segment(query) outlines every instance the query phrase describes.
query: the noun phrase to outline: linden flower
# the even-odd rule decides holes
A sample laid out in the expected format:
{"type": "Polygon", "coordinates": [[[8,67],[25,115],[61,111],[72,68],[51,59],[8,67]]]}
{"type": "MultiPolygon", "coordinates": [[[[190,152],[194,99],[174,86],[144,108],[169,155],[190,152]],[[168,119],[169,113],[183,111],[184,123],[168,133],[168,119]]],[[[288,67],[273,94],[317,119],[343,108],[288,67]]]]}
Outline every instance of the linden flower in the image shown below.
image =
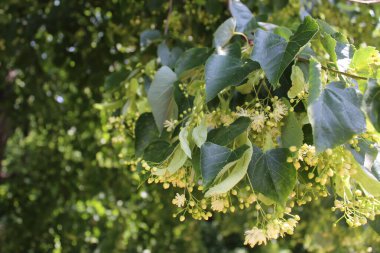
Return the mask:
{"type": "Polygon", "coordinates": [[[232,117],[229,115],[222,115],[220,119],[222,122],[224,126],[228,126],[229,125],[234,121],[233,117],[232,117]]]}
{"type": "Polygon", "coordinates": [[[268,238],[273,239],[277,239],[279,236],[280,231],[280,227],[278,223],[274,221],[275,222],[272,222],[267,225],[266,234],[268,238]]]}
{"type": "Polygon", "coordinates": [[[176,195],[174,199],[172,201],[173,204],[179,207],[183,207],[185,205],[186,199],[185,195],[183,194],[176,193],[176,195]]]}
{"type": "Polygon", "coordinates": [[[164,127],[166,128],[168,132],[170,132],[174,130],[176,126],[176,121],[174,120],[175,121],[166,120],[164,123],[164,127]]]}
{"type": "Polygon", "coordinates": [[[256,244],[260,245],[262,244],[266,245],[267,239],[264,230],[260,229],[256,227],[253,227],[252,229],[245,232],[245,238],[244,245],[248,245],[253,248],[256,244]]]}
{"type": "Polygon", "coordinates": [[[222,212],[223,211],[225,206],[224,204],[224,200],[220,198],[214,197],[213,197],[211,201],[211,209],[218,212],[222,212]]]}
{"type": "Polygon", "coordinates": [[[273,115],[273,119],[277,122],[281,121],[282,118],[288,113],[288,109],[286,105],[281,101],[276,101],[276,103],[274,105],[273,115]]]}
{"type": "Polygon", "coordinates": [[[266,116],[265,115],[262,111],[261,113],[256,114],[251,117],[252,120],[251,127],[253,130],[260,133],[264,127],[265,125],[266,116]]]}
{"type": "Polygon", "coordinates": [[[251,114],[248,110],[241,108],[240,108],[236,111],[236,115],[240,117],[250,117],[251,115],[251,114]]]}

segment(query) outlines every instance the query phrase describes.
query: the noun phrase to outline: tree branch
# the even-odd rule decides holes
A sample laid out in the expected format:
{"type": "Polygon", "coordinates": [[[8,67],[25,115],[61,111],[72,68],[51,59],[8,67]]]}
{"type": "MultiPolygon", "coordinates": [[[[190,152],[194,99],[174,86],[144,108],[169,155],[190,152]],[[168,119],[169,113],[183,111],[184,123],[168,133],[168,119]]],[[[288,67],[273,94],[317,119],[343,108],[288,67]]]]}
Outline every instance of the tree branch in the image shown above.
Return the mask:
{"type": "MultiPolygon", "coordinates": [[[[342,72],[338,70],[324,66],[322,66],[322,69],[336,73],[349,77],[353,78],[354,79],[367,80],[368,78],[347,73],[346,72],[342,72]]],[[[306,62],[309,63],[309,60],[304,58],[298,57],[297,60],[302,62],[306,62]]]]}
{"type": "Polygon", "coordinates": [[[354,2],[368,4],[376,3],[380,3],[380,0],[350,0],[348,1],[354,2]]]}

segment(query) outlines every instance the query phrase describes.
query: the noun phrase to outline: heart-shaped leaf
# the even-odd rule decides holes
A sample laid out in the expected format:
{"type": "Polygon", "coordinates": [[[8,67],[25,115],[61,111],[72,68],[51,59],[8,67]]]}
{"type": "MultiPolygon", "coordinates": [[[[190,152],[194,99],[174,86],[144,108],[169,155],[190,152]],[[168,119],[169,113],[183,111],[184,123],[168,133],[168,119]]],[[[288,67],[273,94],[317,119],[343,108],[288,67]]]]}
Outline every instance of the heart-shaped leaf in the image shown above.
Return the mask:
{"type": "Polygon", "coordinates": [[[243,155],[236,163],[232,168],[230,168],[231,171],[226,178],[225,178],[219,183],[210,188],[205,194],[205,197],[210,197],[216,195],[223,194],[229,191],[230,190],[243,179],[246,174],[247,174],[248,166],[250,162],[252,154],[252,145],[249,140],[248,142],[247,140],[246,146],[248,146],[243,155]]]}
{"type": "Polygon", "coordinates": [[[233,18],[229,18],[222,24],[218,27],[214,34],[214,41],[213,41],[215,49],[216,48],[221,48],[225,46],[230,40],[233,36],[235,31],[236,24],[236,20],[233,18]]]}
{"type": "Polygon", "coordinates": [[[237,85],[241,83],[252,71],[259,68],[258,64],[248,59],[246,60],[242,60],[238,58],[231,55],[218,55],[214,54],[207,60],[205,68],[206,90],[206,100],[207,102],[213,99],[221,91],[225,88],[232,85],[237,85]]]}
{"type": "Polygon", "coordinates": [[[222,127],[215,129],[211,130],[208,134],[207,141],[212,142],[216,144],[224,146],[227,145],[246,130],[249,126],[251,122],[250,118],[245,117],[241,117],[236,120],[230,125],[226,127],[222,127]]]}
{"type": "Polygon", "coordinates": [[[139,118],[136,123],[135,132],[135,148],[136,156],[141,156],[143,153],[145,148],[151,143],[159,138],[159,133],[157,127],[156,127],[153,115],[150,113],[143,113],[139,118]]]}
{"type": "Polygon", "coordinates": [[[174,87],[173,85],[177,78],[176,74],[167,66],[162,66],[157,72],[154,77],[154,79],[148,92],[148,100],[151,107],[154,118],[158,129],[161,134],[165,120],[176,119],[178,112],[178,108],[175,102],[173,94],[174,87]]]}
{"type": "Polygon", "coordinates": [[[253,16],[252,12],[248,9],[248,7],[238,0],[229,0],[229,8],[232,15],[235,18],[236,22],[236,31],[240,32],[244,32],[245,29],[250,21],[252,20],[253,16]]]}
{"type": "Polygon", "coordinates": [[[209,49],[207,48],[193,48],[184,52],[177,61],[175,65],[175,71],[178,76],[180,76],[185,72],[196,67],[204,64],[209,56],[209,49]]]}
{"type": "Polygon", "coordinates": [[[249,166],[248,173],[250,181],[254,190],[273,200],[282,205],[284,205],[289,195],[292,191],[296,182],[296,171],[292,164],[287,162],[287,159],[290,154],[289,150],[285,148],[281,148],[273,149],[263,153],[261,149],[255,146],[253,148],[252,158],[249,166]]]}
{"type": "Polygon", "coordinates": [[[278,83],[282,74],[288,66],[294,59],[300,51],[314,36],[318,31],[318,24],[310,17],[306,17],[303,23],[298,28],[294,35],[291,36],[288,42],[283,38],[276,34],[259,29],[255,34],[254,39],[254,47],[251,56],[252,60],[259,62],[267,77],[271,84],[276,88],[279,86],[278,83]]]}
{"type": "MultiPolygon", "coordinates": [[[[360,108],[361,100],[354,88],[345,88],[345,84],[342,82],[332,82],[323,90],[322,90],[319,96],[312,95],[312,100],[309,96],[309,104],[307,109],[309,118],[313,131],[314,144],[318,152],[343,144],[353,137],[353,135],[364,132],[366,127],[364,114],[360,108]]],[[[317,87],[311,87],[311,91],[318,91],[321,89],[317,87]]],[[[312,85],[322,86],[316,82],[309,84],[312,85]]]]}
{"type": "Polygon", "coordinates": [[[206,142],[201,148],[200,154],[201,172],[202,170],[203,183],[206,187],[210,185],[215,178],[222,170],[224,166],[239,159],[249,147],[248,145],[244,145],[238,148],[233,151],[226,147],[215,144],[210,142],[206,142]]]}

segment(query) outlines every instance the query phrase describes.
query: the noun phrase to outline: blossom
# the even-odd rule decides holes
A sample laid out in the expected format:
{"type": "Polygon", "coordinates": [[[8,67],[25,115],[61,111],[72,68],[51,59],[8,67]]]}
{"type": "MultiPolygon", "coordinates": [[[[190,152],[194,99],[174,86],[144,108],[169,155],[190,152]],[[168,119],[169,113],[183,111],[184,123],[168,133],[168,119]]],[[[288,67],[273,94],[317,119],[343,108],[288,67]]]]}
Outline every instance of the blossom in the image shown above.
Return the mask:
{"type": "Polygon", "coordinates": [[[277,239],[279,236],[280,231],[280,227],[277,221],[278,220],[274,220],[274,221],[268,224],[266,230],[266,236],[270,239],[277,239]]]}
{"type": "Polygon", "coordinates": [[[176,121],[174,121],[166,120],[164,123],[164,127],[166,128],[168,132],[170,132],[174,130],[176,126],[176,121]]]}
{"type": "Polygon", "coordinates": [[[186,199],[185,195],[183,194],[176,193],[176,195],[174,199],[172,201],[173,204],[179,207],[183,207],[185,205],[186,199]]]}
{"type": "Polygon", "coordinates": [[[260,133],[264,127],[266,118],[265,114],[263,112],[255,114],[251,118],[252,120],[251,127],[253,130],[260,133]]]}
{"type": "Polygon", "coordinates": [[[253,227],[252,229],[245,232],[245,238],[244,245],[250,245],[248,246],[253,247],[257,244],[259,245],[264,244],[266,245],[267,239],[265,233],[265,231],[256,227],[253,227]]]}
{"type": "Polygon", "coordinates": [[[288,109],[286,105],[281,101],[276,101],[276,103],[274,105],[273,115],[273,119],[277,122],[281,121],[282,118],[288,113],[288,109]]]}
{"type": "Polygon", "coordinates": [[[236,115],[240,117],[250,117],[251,115],[251,114],[248,110],[241,108],[240,108],[236,111],[236,115]]]}
{"type": "Polygon", "coordinates": [[[222,212],[223,211],[225,206],[224,204],[224,200],[221,198],[213,197],[211,201],[211,209],[218,212],[222,212]]]}

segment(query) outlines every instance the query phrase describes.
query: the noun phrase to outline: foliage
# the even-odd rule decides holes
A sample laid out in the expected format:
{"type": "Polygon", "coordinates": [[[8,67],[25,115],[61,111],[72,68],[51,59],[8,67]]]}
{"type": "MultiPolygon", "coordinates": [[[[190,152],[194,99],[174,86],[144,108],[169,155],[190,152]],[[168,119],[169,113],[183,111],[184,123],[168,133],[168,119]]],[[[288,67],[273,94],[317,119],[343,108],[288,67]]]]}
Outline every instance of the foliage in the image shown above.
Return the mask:
{"type": "Polygon", "coordinates": [[[266,243],[268,237],[274,241],[252,251],[277,252],[282,249],[317,252],[362,251],[379,244],[379,238],[366,222],[377,229],[379,207],[378,114],[377,92],[379,75],[379,6],[330,1],[229,1],[230,16],[225,1],[104,1],[30,1],[8,0],[0,9],[0,72],[3,81],[0,86],[0,156],[2,160],[0,178],[0,251],[5,252],[165,252],[233,252],[238,249],[252,250],[242,244],[266,243]],[[294,229],[294,236],[276,240],[279,235],[292,234],[294,229]],[[191,216],[204,221],[185,219],[191,216]],[[348,223],[339,222],[342,216],[348,223]]]}

